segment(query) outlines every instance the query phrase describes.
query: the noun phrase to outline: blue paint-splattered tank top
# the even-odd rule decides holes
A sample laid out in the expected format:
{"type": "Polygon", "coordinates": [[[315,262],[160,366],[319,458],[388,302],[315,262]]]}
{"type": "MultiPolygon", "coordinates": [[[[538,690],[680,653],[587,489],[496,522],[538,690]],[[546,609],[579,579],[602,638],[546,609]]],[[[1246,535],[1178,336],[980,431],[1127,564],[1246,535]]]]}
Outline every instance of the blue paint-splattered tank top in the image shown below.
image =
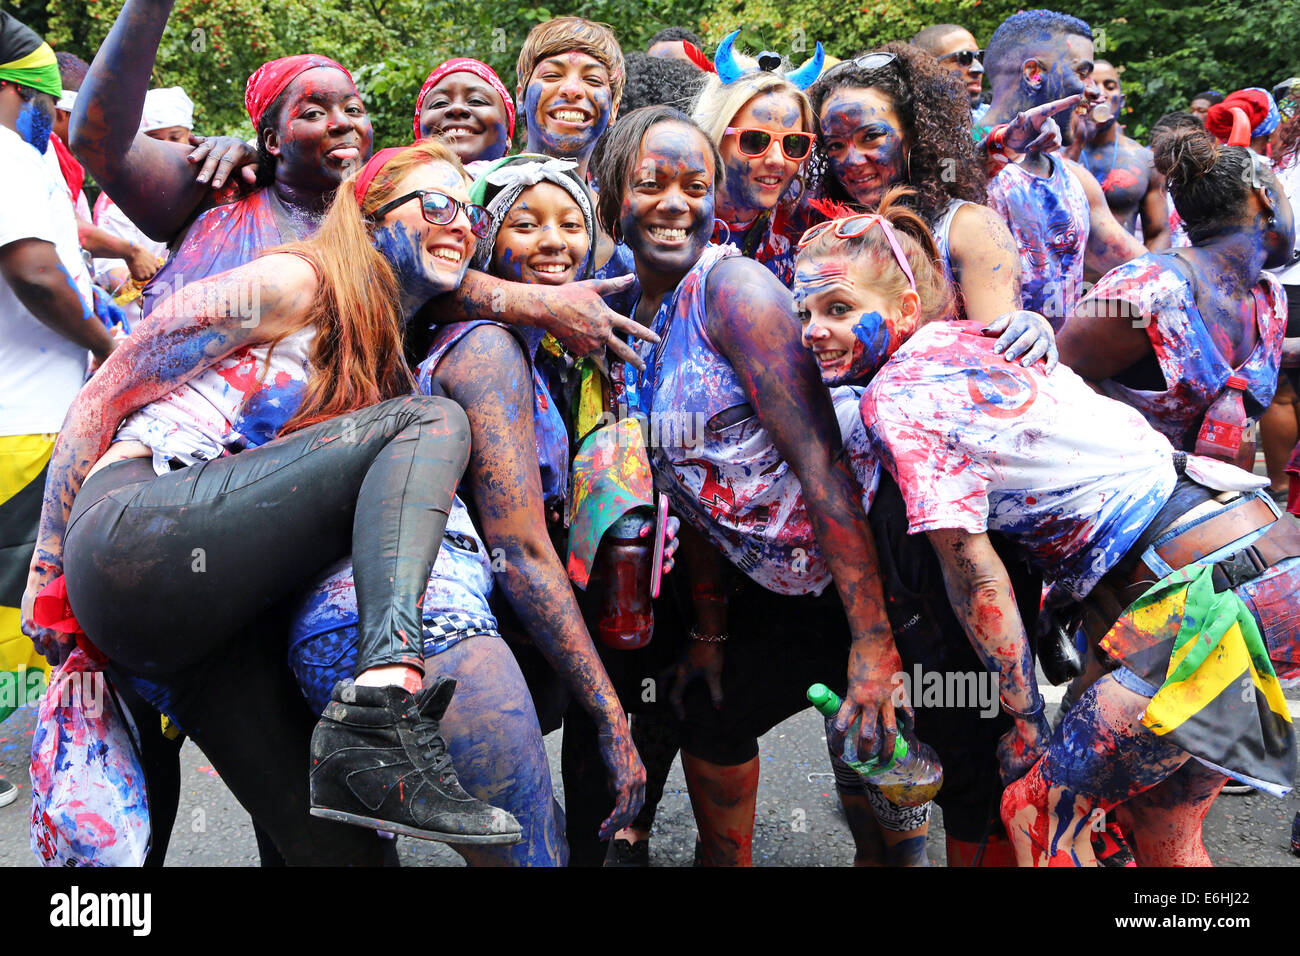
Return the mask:
{"type": "Polygon", "coordinates": [[[1015,163],[1007,163],[987,185],[988,205],[1002,215],[1014,237],[1021,261],[1022,308],[1043,314],[1058,332],[1075,307],[1082,293],[1085,252],[1090,230],[1090,211],[1083,185],[1063,160],[1047,156],[1053,172],[1045,179],[1027,172],[1015,163]]]}
{"type": "MultiPolygon", "coordinates": [[[[656,313],[652,328],[662,338],[659,347],[640,341],[637,348],[647,367],[643,374],[625,365],[628,406],[650,416],[652,466],[657,486],[668,496],[675,510],[704,534],[730,561],[765,588],[784,595],[819,593],[831,582],[831,574],[816,540],[797,477],[756,416],[733,368],[708,337],[705,293],[707,276],[717,263],[738,253],[732,247],[710,245],[656,313]],[[718,420],[719,413],[739,408],[739,421],[718,420]]],[[[863,488],[864,508],[869,508],[879,480],[879,466],[859,417],[857,391],[848,387],[831,390],[849,465],[863,488]]]]}
{"type": "Polygon", "coordinates": [[[431,394],[433,374],[447,352],[476,327],[483,325],[497,325],[508,330],[518,338],[530,365],[534,388],[533,421],[544,501],[548,506],[557,505],[567,497],[569,465],[568,435],[563,421],[535,364],[536,349],[545,333],[537,329],[519,329],[483,320],[447,324],[438,329],[428,356],[419,366],[418,385],[421,394],[431,394]]]}

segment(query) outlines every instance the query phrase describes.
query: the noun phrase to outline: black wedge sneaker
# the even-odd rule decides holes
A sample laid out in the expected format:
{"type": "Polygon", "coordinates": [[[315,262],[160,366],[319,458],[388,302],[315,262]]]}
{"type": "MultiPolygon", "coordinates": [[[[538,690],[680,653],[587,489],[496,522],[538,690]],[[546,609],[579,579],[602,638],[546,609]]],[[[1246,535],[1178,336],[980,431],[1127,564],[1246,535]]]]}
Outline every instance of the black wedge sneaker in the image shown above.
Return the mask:
{"type": "Polygon", "coordinates": [[[372,687],[358,686],[351,681],[339,681],[312,736],[310,781],[311,815],[417,838],[452,843],[487,845],[515,844],[522,840],[521,826],[511,814],[470,796],[460,785],[438,725],[452,697],[456,681],[441,678],[415,696],[399,686],[372,687]]]}

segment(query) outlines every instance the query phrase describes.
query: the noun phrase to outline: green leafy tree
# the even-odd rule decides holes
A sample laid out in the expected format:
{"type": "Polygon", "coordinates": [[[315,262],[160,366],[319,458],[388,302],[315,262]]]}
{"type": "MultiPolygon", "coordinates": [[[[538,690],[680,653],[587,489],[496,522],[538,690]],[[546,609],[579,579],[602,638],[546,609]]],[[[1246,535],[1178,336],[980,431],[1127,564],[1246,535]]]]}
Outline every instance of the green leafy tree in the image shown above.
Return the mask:
{"type": "MultiPolygon", "coordinates": [[[[962,23],[985,45],[1003,18],[1028,5],[1024,0],[856,0],[860,5],[827,3],[823,0],[706,0],[703,6],[683,0],[596,0],[571,6],[511,0],[178,0],[158,55],[154,85],[183,85],[196,102],[196,121],[201,131],[253,134],[242,109],[245,78],[266,59],[309,51],[330,55],[351,69],[366,99],[380,146],[409,141],[415,95],[431,67],[452,55],[471,55],[491,64],[511,91],[516,87],[515,61],[529,28],[554,16],[574,13],[611,24],[626,50],[644,49],[651,35],[667,25],[696,29],[711,47],[734,28],[744,27],[740,45],[747,50],[773,49],[796,60],[808,56],[819,39],[830,54],[843,57],[887,41],[909,38],[922,27],[939,22],[962,23]]],[[[1247,86],[1269,86],[1299,71],[1285,39],[1300,35],[1300,4],[1294,0],[1222,0],[1212,5],[1190,5],[1177,0],[1073,0],[1067,10],[1089,21],[1097,35],[1098,53],[1120,67],[1128,100],[1125,122],[1138,137],[1164,112],[1185,107],[1195,93],[1210,86],[1227,91],[1247,86]]],[[[54,45],[90,60],[123,5],[115,0],[21,0],[16,13],[54,45]]]]}

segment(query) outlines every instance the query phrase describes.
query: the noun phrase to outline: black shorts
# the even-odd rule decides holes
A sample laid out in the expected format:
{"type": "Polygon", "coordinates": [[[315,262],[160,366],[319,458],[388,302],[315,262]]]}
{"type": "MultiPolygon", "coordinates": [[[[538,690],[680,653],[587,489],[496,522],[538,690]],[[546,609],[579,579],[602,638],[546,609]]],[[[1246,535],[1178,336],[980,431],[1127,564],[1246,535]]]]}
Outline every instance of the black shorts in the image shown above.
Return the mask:
{"type": "MultiPolygon", "coordinates": [[[[939,706],[925,704],[914,679],[912,689],[917,737],[935,749],[944,769],[943,786],[935,801],[943,811],[945,831],[955,839],[972,842],[1002,831],[998,811],[1002,790],[996,753],[997,741],[1014,723],[998,706],[990,715],[987,697],[996,698],[996,688],[951,608],[938,558],[924,534],[908,535],[905,505],[895,481],[885,472],[868,518],[876,542],[889,617],[906,674],[914,678],[918,665],[924,680],[941,679],[945,688],[981,686],[992,693],[983,700],[964,692],[957,698],[946,692],[939,706]]],[[[1003,539],[992,533],[991,538],[1008,571],[1027,633],[1033,635],[1041,592],[1041,580],[1003,539]]]]}

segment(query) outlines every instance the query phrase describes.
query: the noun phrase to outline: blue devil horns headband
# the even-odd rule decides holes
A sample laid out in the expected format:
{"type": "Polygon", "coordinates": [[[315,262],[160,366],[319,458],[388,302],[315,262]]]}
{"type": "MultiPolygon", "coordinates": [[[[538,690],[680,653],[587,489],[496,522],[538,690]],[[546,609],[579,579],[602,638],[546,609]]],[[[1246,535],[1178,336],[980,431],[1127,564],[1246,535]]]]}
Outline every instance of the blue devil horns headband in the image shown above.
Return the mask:
{"type": "MultiPolygon", "coordinates": [[[[748,73],[761,71],[775,73],[781,62],[780,54],[765,50],[757,56],[758,67],[747,69],[736,60],[733,49],[735,41],[742,31],[738,29],[729,34],[721,43],[715,52],[714,63],[719,78],[723,84],[730,84],[748,73]]],[[[813,59],[796,70],[780,75],[801,91],[806,90],[820,75],[825,59],[823,47],[818,40],[813,59]]]]}

